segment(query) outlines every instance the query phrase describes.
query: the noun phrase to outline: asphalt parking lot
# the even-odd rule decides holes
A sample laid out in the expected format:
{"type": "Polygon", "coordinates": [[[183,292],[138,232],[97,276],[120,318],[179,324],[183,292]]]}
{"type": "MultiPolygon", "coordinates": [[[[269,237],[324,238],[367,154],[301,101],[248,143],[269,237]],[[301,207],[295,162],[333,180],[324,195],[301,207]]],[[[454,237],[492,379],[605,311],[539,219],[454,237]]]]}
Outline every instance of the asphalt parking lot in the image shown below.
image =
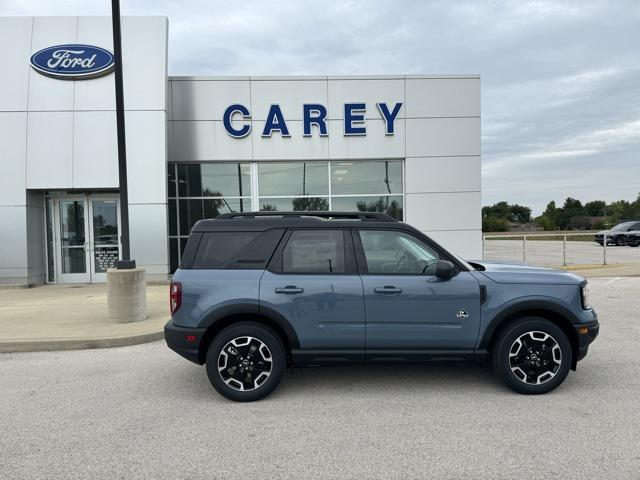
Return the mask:
{"type": "MultiPolygon", "coordinates": [[[[532,265],[551,266],[563,265],[563,242],[550,240],[527,240],[526,245],[526,262],[532,265]]],[[[566,241],[566,261],[568,265],[598,265],[603,263],[603,247],[594,242],[580,241],[566,241]]],[[[489,239],[485,240],[485,258],[491,260],[504,260],[518,262],[523,262],[523,242],[522,238],[515,240],[495,240],[489,239]]],[[[640,264],[640,247],[618,246],[607,246],[607,264],[640,264]]]]}
{"type": "Polygon", "coordinates": [[[637,478],[640,467],[640,312],[637,301],[640,290],[640,278],[600,278],[591,280],[592,299],[602,321],[601,334],[584,361],[559,389],[543,397],[518,396],[493,379],[486,368],[457,366],[300,369],[286,375],[278,391],[260,403],[240,404],[224,400],[209,386],[204,369],[180,358],[160,343],[101,350],[0,354],[0,478],[190,478],[306,478],[565,478],[637,478]]]}

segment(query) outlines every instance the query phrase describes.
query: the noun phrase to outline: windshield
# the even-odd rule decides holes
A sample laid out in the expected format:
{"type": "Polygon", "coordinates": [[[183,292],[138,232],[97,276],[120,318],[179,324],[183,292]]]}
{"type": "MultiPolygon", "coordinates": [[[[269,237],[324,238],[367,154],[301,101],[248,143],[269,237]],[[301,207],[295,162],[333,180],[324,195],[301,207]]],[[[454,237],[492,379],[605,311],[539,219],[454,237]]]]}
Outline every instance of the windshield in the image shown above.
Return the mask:
{"type": "Polygon", "coordinates": [[[627,222],[616,225],[611,229],[617,231],[622,230],[626,230],[635,222],[627,222]]]}

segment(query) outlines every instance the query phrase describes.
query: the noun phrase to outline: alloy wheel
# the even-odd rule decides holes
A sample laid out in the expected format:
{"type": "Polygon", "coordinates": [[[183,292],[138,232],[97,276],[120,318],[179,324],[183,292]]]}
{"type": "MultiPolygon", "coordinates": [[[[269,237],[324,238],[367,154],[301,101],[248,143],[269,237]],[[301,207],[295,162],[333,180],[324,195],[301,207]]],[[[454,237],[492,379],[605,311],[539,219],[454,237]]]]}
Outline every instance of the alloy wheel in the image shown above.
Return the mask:
{"type": "Polygon", "coordinates": [[[251,391],[260,387],[270,376],[273,366],[272,354],[266,344],[257,338],[249,336],[235,338],[229,341],[220,352],[218,359],[218,371],[223,381],[230,387],[239,391],[251,391]]]}
{"type": "Polygon", "coordinates": [[[524,383],[531,385],[541,385],[551,380],[559,370],[562,363],[562,354],[561,349],[557,341],[550,334],[540,331],[529,331],[519,336],[513,343],[509,351],[509,365],[514,376],[524,383]]]}

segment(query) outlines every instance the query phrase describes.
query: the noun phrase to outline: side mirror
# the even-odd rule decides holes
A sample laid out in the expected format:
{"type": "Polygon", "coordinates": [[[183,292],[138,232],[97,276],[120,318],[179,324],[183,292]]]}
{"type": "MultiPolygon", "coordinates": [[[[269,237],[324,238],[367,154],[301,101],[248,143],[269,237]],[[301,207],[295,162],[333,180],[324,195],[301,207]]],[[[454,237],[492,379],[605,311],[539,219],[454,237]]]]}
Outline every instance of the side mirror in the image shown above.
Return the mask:
{"type": "Polygon", "coordinates": [[[456,269],[455,265],[451,262],[447,260],[439,260],[436,264],[436,268],[435,275],[440,278],[445,279],[449,279],[453,277],[456,273],[456,269]]]}

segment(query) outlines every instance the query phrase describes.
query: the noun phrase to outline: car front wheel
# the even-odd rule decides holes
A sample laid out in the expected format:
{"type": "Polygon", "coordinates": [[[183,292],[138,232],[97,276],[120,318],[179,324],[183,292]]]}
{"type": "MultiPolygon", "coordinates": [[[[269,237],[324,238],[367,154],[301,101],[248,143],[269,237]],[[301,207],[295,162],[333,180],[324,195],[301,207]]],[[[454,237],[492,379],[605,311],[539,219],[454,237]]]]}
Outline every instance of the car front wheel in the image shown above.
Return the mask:
{"type": "Polygon", "coordinates": [[[519,393],[526,394],[543,394],[551,391],[560,385],[568,375],[572,361],[572,350],[569,340],[563,330],[552,322],[543,318],[535,317],[525,317],[511,323],[504,329],[500,333],[491,352],[493,369],[498,375],[510,388],[519,393]]]}
{"type": "Polygon", "coordinates": [[[259,400],[271,393],[278,385],[282,377],[286,363],[286,357],[285,350],[278,336],[270,329],[258,323],[250,322],[240,322],[226,328],[216,335],[209,347],[206,360],[206,369],[209,380],[215,389],[222,395],[232,400],[242,402],[259,400]]]}

